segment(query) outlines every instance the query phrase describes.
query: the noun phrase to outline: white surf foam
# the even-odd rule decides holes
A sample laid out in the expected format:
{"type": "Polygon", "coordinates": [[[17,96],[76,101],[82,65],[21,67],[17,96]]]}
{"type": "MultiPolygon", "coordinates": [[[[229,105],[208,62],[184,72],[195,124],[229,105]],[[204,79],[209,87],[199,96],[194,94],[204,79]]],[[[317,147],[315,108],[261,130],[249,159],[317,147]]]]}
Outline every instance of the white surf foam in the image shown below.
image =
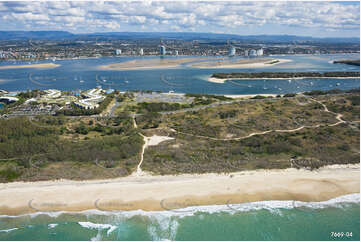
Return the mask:
{"type": "Polygon", "coordinates": [[[107,235],[108,235],[112,232],[118,227],[110,224],[95,224],[91,222],[78,222],[78,224],[85,228],[92,229],[96,229],[100,230],[107,229],[107,235]]]}
{"type": "Polygon", "coordinates": [[[151,224],[149,225],[147,230],[151,237],[153,241],[176,240],[175,239],[176,235],[179,224],[175,217],[168,217],[162,216],[159,214],[155,216],[150,217],[151,221],[151,224]]]}
{"type": "Polygon", "coordinates": [[[12,229],[0,230],[0,234],[1,232],[8,233],[12,231],[19,229],[17,228],[10,228],[12,229]]]}
{"type": "Polygon", "coordinates": [[[54,228],[59,224],[48,224],[48,228],[54,228]]]}
{"type": "MultiPolygon", "coordinates": [[[[229,200],[229,204],[223,205],[193,206],[180,209],[161,211],[146,211],[142,210],[122,211],[104,211],[93,209],[80,212],[69,212],[65,211],[53,212],[39,212],[28,214],[14,216],[4,215],[0,215],[0,217],[18,217],[29,216],[33,218],[40,215],[47,215],[50,217],[57,217],[62,214],[79,214],[90,215],[121,216],[125,218],[130,218],[136,216],[146,216],[150,217],[161,216],[169,217],[176,216],[178,217],[191,216],[198,212],[211,213],[209,214],[220,212],[227,212],[231,213],[238,212],[255,210],[266,209],[271,211],[274,209],[292,209],[301,207],[305,207],[313,209],[320,209],[328,207],[342,207],[346,203],[360,203],[360,196],[359,192],[354,194],[350,194],[334,198],[327,201],[319,202],[306,202],[289,200],[283,201],[279,201],[275,200],[271,201],[263,201],[246,203],[236,204],[229,200]]],[[[88,222],[80,222],[84,224],[88,222]]]]}
{"type": "Polygon", "coordinates": [[[99,230],[96,236],[91,238],[90,240],[93,241],[101,241],[102,239],[100,232],[100,230],[99,230]]]}

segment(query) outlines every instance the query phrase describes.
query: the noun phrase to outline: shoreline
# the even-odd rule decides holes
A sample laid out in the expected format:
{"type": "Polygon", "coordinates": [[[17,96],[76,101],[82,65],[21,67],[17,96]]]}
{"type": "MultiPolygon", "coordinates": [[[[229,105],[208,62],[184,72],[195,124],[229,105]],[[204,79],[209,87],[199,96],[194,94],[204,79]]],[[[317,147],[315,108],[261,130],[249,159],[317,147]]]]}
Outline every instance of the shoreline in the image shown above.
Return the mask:
{"type": "Polygon", "coordinates": [[[351,79],[358,79],[361,77],[298,77],[280,78],[221,78],[209,77],[207,80],[207,81],[215,83],[219,83],[223,84],[228,80],[294,80],[311,79],[351,79]]]}
{"type": "Polygon", "coordinates": [[[164,211],[195,206],[235,204],[260,201],[283,200],[291,200],[309,202],[325,201],[340,196],[360,192],[360,164],[354,165],[339,165],[327,166],[315,171],[299,170],[292,168],[281,170],[254,170],[225,174],[217,174],[213,173],[196,175],[192,174],[157,176],[145,175],[140,177],[132,176],[108,180],[71,181],[71,180],[0,183],[0,214],[7,215],[17,215],[38,212],[53,212],[58,211],[77,212],[94,209],[105,211],[112,211],[116,210],[131,211],[140,209],[146,211],[164,211]]]}
{"type": "Polygon", "coordinates": [[[262,94],[227,94],[223,95],[223,96],[235,99],[240,98],[245,98],[247,99],[252,98],[256,96],[264,96],[271,97],[269,96],[276,97],[277,95],[281,95],[282,97],[282,94],[274,94],[264,93],[262,94]]]}
{"type": "Polygon", "coordinates": [[[169,69],[181,67],[182,63],[183,64],[191,63],[195,61],[201,61],[210,59],[207,57],[181,57],[183,58],[165,59],[167,58],[163,59],[162,58],[158,59],[137,59],[123,62],[104,65],[101,65],[97,67],[98,69],[103,70],[111,70],[115,71],[120,70],[118,71],[127,70],[138,70],[161,69],[169,69]]]}
{"type": "Polygon", "coordinates": [[[13,69],[31,68],[42,69],[46,69],[55,68],[60,66],[60,64],[48,63],[44,63],[42,64],[38,64],[20,65],[12,65],[0,66],[0,70],[13,69]]]}
{"type": "MultiPolygon", "coordinates": [[[[219,65],[211,65],[215,63],[207,63],[210,65],[203,65],[206,63],[200,63],[192,64],[191,66],[192,68],[201,69],[225,69],[246,68],[258,68],[271,67],[275,65],[281,64],[293,61],[289,59],[268,59],[266,60],[258,59],[260,62],[240,63],[226,63],[219,65]]],[[[257,59],[248,59],[248,61],[256,61],[257,59]]]]}

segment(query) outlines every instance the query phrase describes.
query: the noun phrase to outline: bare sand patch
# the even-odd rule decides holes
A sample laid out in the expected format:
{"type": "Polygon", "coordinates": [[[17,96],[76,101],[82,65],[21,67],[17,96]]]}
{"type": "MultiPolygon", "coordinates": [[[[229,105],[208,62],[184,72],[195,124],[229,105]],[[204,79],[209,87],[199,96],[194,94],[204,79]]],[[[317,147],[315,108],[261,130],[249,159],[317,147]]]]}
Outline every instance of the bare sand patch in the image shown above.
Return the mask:
{"type": "Polygon", "coordinates": [[[21,65],[12,65],[0,66],[0,69],[14,69],[31,68],[44,69],[55,68],[60,66],[59,64],[49,63],[45,63],[43,64],[39,64],[21,65]]]}

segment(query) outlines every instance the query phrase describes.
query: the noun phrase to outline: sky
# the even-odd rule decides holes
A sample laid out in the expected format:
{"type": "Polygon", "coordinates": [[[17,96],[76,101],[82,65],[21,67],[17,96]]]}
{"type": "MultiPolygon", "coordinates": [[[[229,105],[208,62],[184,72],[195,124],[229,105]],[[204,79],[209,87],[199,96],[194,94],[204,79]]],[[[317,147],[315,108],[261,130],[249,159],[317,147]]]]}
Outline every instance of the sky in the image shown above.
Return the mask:
{"type": "Polygon", "coordinates": [[[360,37],[360,5],[358,1],[350,2],[309,1],[305,2],[297,1],[268,1],[264,2],[222,1],[147,1],[119,1],[115,2],[109,1],[30,1],[0,1],[0,30],[20,30],[24,31],[53,30],[60,30],[75,33],[110,32],[201,32],[222,33],[244,35],[255,35],[264,34],[271,35],[282,34],[318,37],[360,37]]]}

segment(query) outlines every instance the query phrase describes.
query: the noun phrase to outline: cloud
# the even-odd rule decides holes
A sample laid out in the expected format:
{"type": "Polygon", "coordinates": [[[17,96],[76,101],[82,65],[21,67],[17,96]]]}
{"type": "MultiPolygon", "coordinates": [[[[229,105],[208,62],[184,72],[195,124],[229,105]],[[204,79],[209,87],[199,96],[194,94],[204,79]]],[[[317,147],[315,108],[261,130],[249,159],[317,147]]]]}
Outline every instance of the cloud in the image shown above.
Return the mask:
{"type": "Polygon", "coordinates": [[[162,31],[188,31],[211,32],[238,33],[242,29],[262,28],[262,26],[275,26],[270,29],[264,29],[269,33],[272,29],[285,28],[296,28],[313,30],[317,33],[321,29],[328,29],[335,33],[339,32],[341,37],[344,31],[354,31],[355,36],[359,35],[360,21],[360,5],[357,1],[352,4],[343,4],[339,2],[290,2],[282,1],[269,2],[215,1],[211,2],[189,1],[121,1],[117,2],[101,1],[88,2],[78,1],[52,1],[48,2],[0,2],[0,10],[2,17],[0,24],[0,29],[30,30],[23,27],[28,25],[31,30],[48,30],[56,26],[65,30],[71,29],[76,32],[97,32],[106,30],[119,31],[152,31],[156,29],[162,31]]]}

